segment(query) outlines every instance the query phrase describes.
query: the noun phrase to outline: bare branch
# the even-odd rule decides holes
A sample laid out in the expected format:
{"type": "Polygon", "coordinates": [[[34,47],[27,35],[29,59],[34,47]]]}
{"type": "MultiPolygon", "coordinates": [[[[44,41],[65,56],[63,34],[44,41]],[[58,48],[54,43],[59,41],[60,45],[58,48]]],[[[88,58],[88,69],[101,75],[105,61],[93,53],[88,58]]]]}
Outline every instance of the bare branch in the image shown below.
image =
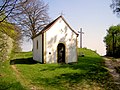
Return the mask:
{"type": "Polygon", "coordinates": [[[0,22],[1,23],[2,22],[10,15],[14,8],[17,1],[18,0],[16,0],[13,2],[13,6],[9,11],[9,12],[0,22]]]}
{"type": "Polygon", "coordinates": [[[49,23],[49,17],[47,12],[48,8],[48,5],[47,4],[43,4],[45,3],[41,0],[28,0],[28,1],[23,3],[23,2],[24,1],[20,0],[20,2],[16,5],[14,10],[13,11],[11,15],[12,21],[13,21],[22,28],[22,29],[24,33],[24,35],[29,36],[29,38],[33,37],[34,36],[41,30],[49,23]]]}
{"type": "MultiPolygon", "coordinates": [[[[11,14],[16,7],[16,4],[20,2],[21,0],[3,0],[2,3],[3,3],[0,7],[0,23],[11,17],[13,14],[11,16],[11,14]]],[[[27,0],[22,0],[23,2],[23,3],[27,2],[27,0]]]]}

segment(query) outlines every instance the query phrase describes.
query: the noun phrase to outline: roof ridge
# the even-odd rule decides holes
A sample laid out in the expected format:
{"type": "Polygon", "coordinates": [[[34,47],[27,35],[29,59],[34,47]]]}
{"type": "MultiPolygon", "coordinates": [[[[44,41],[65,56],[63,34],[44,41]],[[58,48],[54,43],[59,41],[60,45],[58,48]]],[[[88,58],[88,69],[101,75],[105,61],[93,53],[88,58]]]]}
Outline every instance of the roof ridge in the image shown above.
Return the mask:
{"type": "Polygon", "coordinates": [[[60,15],[60,16],[51,22],[45,27],[37,34],[32,38],[32,39],[43,33],[48,30],[51,26],[53,26],[56,21],[60,18],[64,19],[63,20],[72,31],[78,36],[78,33],[70,27],[70,26],[66,21],[62,15],[60,15]]]}

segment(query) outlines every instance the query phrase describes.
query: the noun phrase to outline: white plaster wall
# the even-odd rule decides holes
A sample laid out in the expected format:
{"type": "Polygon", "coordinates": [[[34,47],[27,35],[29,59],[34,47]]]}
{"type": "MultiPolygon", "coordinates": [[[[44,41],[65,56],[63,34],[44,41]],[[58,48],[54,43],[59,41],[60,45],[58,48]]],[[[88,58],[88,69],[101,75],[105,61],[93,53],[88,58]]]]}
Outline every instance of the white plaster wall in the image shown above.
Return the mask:
{"type": "Polygon", "coordinates": [[[57,63],[57,47],[59,43],[63,43],[65,45],[66,51],[65,49],[66,53],[66,63],[75,62],[77,62],[77,44],[76,46],[77,42],[76,44],[77,39],[76,41],[77,36],[74,32],[70,30],[70,29],[62,19],[61,18],[49,29],[51,30],[46,31],[46,45],[45,43],[46,47],[46,63],[57,63]]]}
{"type": "Polygon", "coordinates": [[[42,34],[40,34],[40,35],[33,39],[33,59],[39,62],[42,62],[42,34]],[[38,41],[38,50],[37,47],[37,39],[38,41]]]}

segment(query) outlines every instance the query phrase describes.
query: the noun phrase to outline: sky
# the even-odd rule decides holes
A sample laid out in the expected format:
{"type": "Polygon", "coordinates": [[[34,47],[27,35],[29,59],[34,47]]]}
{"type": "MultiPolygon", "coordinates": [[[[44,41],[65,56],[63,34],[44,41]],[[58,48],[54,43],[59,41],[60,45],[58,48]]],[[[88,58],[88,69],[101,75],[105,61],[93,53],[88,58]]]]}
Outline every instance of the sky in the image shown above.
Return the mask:
{"type": "MultiPolygon", "coordinates": [[[[114,14],[113,13],[111,8],[110,7],[111,2],[112,4],[112,0],[43,0],[45,3],[49,5],[49,8],[48,13],[51,19],[52,20],[56,19],[62,13],[63,16],[68,23],[72,28],[73,29],[77,32],[82,28],[84,33],[83,36],[83,44],[82,46],[92,50],[97,51],[97,53],[101,55],[105,55],[106,53],[106,49],[104,41],[103,43],[104,37],[105,37],[107,32],[106,31],[110,26],[120,24],[120,18],[119,18],[114,14]]],[[[32,42],[25,42],[25,40],[22,46],[24,52],[25,51],[30,51],[32,48],[32,42]]],[[[79,41],[79,36],[78,39],[79,41]]]]}

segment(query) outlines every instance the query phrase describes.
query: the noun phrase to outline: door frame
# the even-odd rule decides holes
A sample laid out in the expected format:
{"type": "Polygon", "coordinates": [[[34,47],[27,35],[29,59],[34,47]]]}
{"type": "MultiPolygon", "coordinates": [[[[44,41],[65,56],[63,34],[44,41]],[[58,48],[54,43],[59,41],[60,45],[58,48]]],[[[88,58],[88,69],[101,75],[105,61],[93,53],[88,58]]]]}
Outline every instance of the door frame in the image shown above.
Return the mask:
{"type": "Polygon", "coordinates": [[[63,43],[58,43],[57,46],[57,63],[66,63],[66,45],[63,43]],[[59,62],[58,57],[58,45],[61,44],[64,46],[64,60],[65,58],[64,62],[62,59],[62,62],[59,62]]]}

